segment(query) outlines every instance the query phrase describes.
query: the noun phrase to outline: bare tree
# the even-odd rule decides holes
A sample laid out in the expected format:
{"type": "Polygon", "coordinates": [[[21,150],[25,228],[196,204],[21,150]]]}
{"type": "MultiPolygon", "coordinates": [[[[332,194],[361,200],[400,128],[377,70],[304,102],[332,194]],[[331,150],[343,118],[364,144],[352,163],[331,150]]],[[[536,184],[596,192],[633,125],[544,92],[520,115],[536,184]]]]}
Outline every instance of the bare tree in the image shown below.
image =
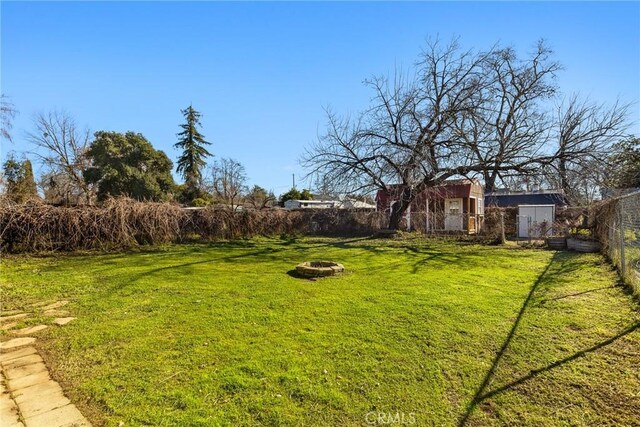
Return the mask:
{"type": "Polygon", "coordinates": [[[9,101],[6,95],[2,94],[0,97],[0,122],[1,120],[0,136],[12,142],[11,130],[13,126],[12,120],[16,117],[17,111],[14,105],[9,101]]]}
{"type": "Polygon", "coordinates": [[[545,187],[550,188],[556,188],[555,184],[550,187],[546,174],[542,171],[545,169],[541,169],[541,172],[536,174],[532,173],[528,173],[524,174],[520,173],[503,173],[500,177],[500,182],[503,187],[510,190],[521,191],[534,191],[545,187]]]}
{"type": "Polygon", "coordinates": [[[567,102],[563,102],[557,109],[556,125],[557,150],[556,159],[551,165],[551,170],[556,173],[551,177],[571,200],[578,202],[588,202],[595,190],[591,187],[597,187],[602,180],[593,179],[599,176],[601,171],[607,169],[608,155],[613,144],[621,139],[627,137],[628,123],[627,119],[629,112],[630,104],[623,104],[618,101],[610,107],[587,100],[581,100],[577,95],[573,95],[567,102]]]}
{"type": "Polygon", "coordinates": [[[317,176],[313,184],[313,193],[318,199],[323,200],[328,200],[337,199],[340,197],[338,192],[334,187],[335,183],[332,183],[330,177],[324,176],[317,176]]]}
{"type": "Polygon", "coordinates": [[[28,134],[28,139],[36,148],[32,154],[36,156],[47,170],[46,174],[51,178],[56,177],[56,180],[47,181],[53,185],[57,182],[66,187],[65,194],[77,193],[77,202],[92,203],[95,198],[95,187],[84,180],[82,171],[90,167],[90,162],[86,154],[90,144],[90,132],[86,130],[80,130],[71,116],[64,112],[54,111],[47,114],[38,114],[34,120],[35,130],[28,134]]]}
{"type": "MultiPolygon", "coordinates": [[[[533,138],[523,147],[538,147],[543,141],[547,146],[546,150],[541,147],[540,152],[549,152],[549,156],[541,159],[538,170],[530,171],[501,173],[498,177],[501,183],[512,189],[530,189],[543,186],[555,189],[562,190],[572,204],[589,204],[598,198],[600,187],[606,179],[604,171],[611,167],[609,154],[614,143],[625,137],[629,124],[627,120],[630,105],[617,102],[610,106],[580,99],[576,94],[562,102],[557,106],[555,113],[547,114],[543,111],[531,115],[549,131],[538,132],[538,139],[533,138]]],[[[490,192],[498,180],[492,180],[493,176],[484,173],[486,188],[490,192]]],[[[500,142],[502,133],[498,132],[496,140],[500,142]]],[[[517,138],[516,141],[526,141],[530,138],[517,138]]],[[[521,146],[517,142],[514,147],[521,146]]],[[[497,147],[504,146],[501,142],[497,147]]]]}
{"type": "Polygon", "coordinates": [[[353,121],[328,112],[328,125],[326,133],[304,155],[303,164],[311,170],[310,174],[323,176],[344,194],[379,189],[390,192],[393,184],[400,184],[401,192],[398,202],[393,205],[389,224],[389,228],[398,228],[401,217],[414,199],[422,190],[435,185],[454,175],[472,172],[467,166],[468,153],[459,150],[451,129],[458,114],[475,109],[477,88],[482,84],[482,64],[487,54],[475,54],[470,51],[462,52],[456,42],[443,47],[436,41],[423,52],[415,77],[396,73],[393,80],[379,76],[364,82],[375,91],[372,106],[353,121]]]}
{"type": "Polygon", "coordinates": [[[531,166],[534,159],[543,164],[550,162],[547,148],[550,136],[550,118],[542,104],[556,94],[555,74],[561,69],[560,64],[552,59],[552,51],[540,40],[531,55],[523,59],[519,58],[514,49],[509,47],[494,50],[487,56],[482,65],[486,84],[479,86],[477,108],[458,115],[455,125],[456,134],[471,152],[470,162],[485,165],[481,173],[487,191],[493,191],[500,180],[514,171],[531,172],[532,167],[524,167],[527,163],[531,166]]]}
{"type": "Polygon", "coordinates": [[[44,201],[49,204],[66,206],[86,203],[86,198],[83,192],[75,183],[70,180],[68,175],[49,171],[40,176],[38,184],[44,196],[44,201]]]}
{"type": "Polygon", "coordinates": [[[210,169],[210,175],[209,186],[212,192],[219,201],[227,205],[233,210],[238,206],[244,192],[246,192],[246,183],[247,179],[244,166],[234,159],[226,158],[222,158],[214,163],[210,169]]]}
{"type": "Polygon", "coordinates": [[[401,192],[398,203],[393,204],[388,227],[396,230],[406,209],[420,192],[455,176],[483,176],[494,179],[503,173],[533,171],[538,163],[550,162],[551,155],[544,151],[543,129],[533,115],[536,100],[552,93],[550,80],[557,65],[547,60],[550,52],[539,44],[535,54],[528,60],[518,61],[512,50],[493,48],[486,52],[461,51],[456,41],[443,47],[437,41],[428,45],[418,64],[415,77],[396,76],[391,82],[386,78],[375,78],[366,82],[374,91],[373,105],[354,120],[328,112],[327,132],[304,155],[302,161],[313,175],[318,174],[350,190],[343,193],[377,189],[389,192],[396,183],[401,192]]]}

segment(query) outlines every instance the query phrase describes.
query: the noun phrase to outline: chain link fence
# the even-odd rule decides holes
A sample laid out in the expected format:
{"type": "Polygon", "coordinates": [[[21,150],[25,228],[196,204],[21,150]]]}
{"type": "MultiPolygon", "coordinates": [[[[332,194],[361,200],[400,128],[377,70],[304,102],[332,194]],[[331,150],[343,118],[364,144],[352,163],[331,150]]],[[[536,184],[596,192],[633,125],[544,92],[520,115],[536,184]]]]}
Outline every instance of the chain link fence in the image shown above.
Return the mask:
{"type": "Polygon", "coordinates": [[[634,295],[640,295],[640,191],[629,194],[607,201],[598,208],[596,214],[598,234],[604,251],[618,269],[624,281],[631,286],[634,295]]]}

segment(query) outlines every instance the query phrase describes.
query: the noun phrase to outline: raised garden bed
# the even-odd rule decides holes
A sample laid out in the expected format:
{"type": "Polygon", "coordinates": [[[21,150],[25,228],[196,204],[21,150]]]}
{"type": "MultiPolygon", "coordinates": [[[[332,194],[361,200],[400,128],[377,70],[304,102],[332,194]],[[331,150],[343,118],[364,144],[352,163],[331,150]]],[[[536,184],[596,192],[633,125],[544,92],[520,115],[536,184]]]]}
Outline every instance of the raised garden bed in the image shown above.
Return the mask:
{"type": "Polygon", "coordinates": [[[572,238],[566,238],[567,245],[567,249],[572,250],[579,252],[584,252],[588,253],[593,252],[598,252],[601,250],[601,246],[599,242],[594,240],[587,240],[572,238]]]}
{"type": "Polygon", "coordinates": [[[563,250],[567,249],[567,239],[564,237],[549,237],[547,238],[546,239],[547,246],[549,249],[556,250],[563,250]]]}

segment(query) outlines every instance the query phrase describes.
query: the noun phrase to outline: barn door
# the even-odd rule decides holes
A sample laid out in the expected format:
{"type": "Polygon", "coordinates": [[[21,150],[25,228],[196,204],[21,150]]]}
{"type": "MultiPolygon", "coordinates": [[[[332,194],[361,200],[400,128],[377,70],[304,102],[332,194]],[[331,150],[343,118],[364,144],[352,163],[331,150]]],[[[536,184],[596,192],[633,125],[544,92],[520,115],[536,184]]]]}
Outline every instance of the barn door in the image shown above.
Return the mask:
{"type": "Polygon", "coordinates": [[[445,231],[459,231],[463,230],[462,200],[460,197],[456,199],[445,199],[445,231]]]}

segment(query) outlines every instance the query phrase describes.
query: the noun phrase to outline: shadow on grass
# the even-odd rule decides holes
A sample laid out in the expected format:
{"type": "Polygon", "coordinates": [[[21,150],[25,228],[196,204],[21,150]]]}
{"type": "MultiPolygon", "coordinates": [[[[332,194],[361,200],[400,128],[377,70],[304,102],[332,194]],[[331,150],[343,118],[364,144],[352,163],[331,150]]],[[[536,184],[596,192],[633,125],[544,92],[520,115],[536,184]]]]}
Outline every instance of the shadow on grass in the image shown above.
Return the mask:
{"type": "MultiPolygon", "coordinates": [[[[213,263],[276,262],[290,261],[295,264],[306,260],[308,253],[327,248],[337,249],[343,251],[367,252],[374,257],[386,253],[390,248],[395,255],[405,254],[408,259],[389,265],[369,266],[366,271],[385,270],[409,267],[414,275],[426,266],[431,265],[456,263],[465,268],[472,268],[479,264],[478,260],[447,250],[438,250],[428,246],[406,245],[407,242],[392,242],[388,246],[386,241],[367,236],[340,240],[313,239],[305,241],[298,241],[292,238],[262,242],[246,241],[222,241],[199,245],[176,247],[162,250],[151,248],[147,251],[140,251],[135,254],[142,256],[135,260],[136,267],[149,268],[133,275],[124,283],[115,288],[122,288],[134,283],[145,277],[205,264],[213,263]],[[179,259],[185,257],[195,256],[199,257],[208,256],[204,259],[161,266],[157,266],[157,256],[179,259]],[[217,253],[213,254],[209,250],[213,250],[217,253]],[[150,254],[154,257],[144,257],[150,254]]],[[[124,259],[129,259],[133,254],[112,255],[104,269],[110,270],[124,259]]],[[[343,262],[351,256],[346,252],[339,262],[343,262]]],[[[288,272],[291,277],[300,278],[288,272]]]]}
{"type": "Polygon", "coordinates": [[[545,367],[531,370],[529,374],[523,376],[509,383],[482,395],[480,400],[485,400],[510,389],[529,380],[542,373],[546,372],[584,356],[599,349],[609,345],[621,338],[639,329],[640,329],[640,322],[637,322],[614,336],[608,339],[598,343],[590,347],[579,351],[569,356],[551,363],[545,367]]]}
{"type": "Polygon", "coordinates": [[[464,426],[475,408],[484,398],[484,392],[494,375],[499,363],[512,340],[523,316],[537,289],[544,280],[557,256],[556,253],[552,258],[543,271],[538,277],[531,288],[525,300],[507,337],[493,360],[491,367],[478,388],[473,398],[459,422],[458,426],[464,426]]]}
{"type": "MultiPolygon", "coordinates": [[[[434,249],[429,245],[430,241],[424,241],[425,247],[410,245],[405,241],[388,241],[373,237],[366,237],[355,239],[328,243],[318,246],[325,246],[343,249],[361,249],[376,255],[383,254],[386,249],[396,249],[398,256],[401,252],[415,260],[411,265],[411,272],[416,275],[422,268],[431,264],[455,264],[464,269],[470,269],[480,265],[484,265],[484,260],[476,260],[467,253],[462,255],[458,252],[447,250],[440,248],[434,249]],[[365,241],[370,241],[375,244],[360,244],[365,241]]],[[[393,268],[400,268],[409,264],[403,261],[390,266],[384,265],[377,267],[368,266],[367,271],[383,270],[393,268]]]]}
{"type": "Polygon", "coordinates": [[[296,269],[293,269],[286,272],[287,275],[293,278],[313,282],[317,280],[316,278],[303,276],[304,275],[299,274],[296,269]]]}
{"type": "MultiPolygon", "coordinates": [[[[350,249],[356,247],[362,247],[359,245],[355,246],[351,246],[351,244],[366,241],[372,241],[375,239],[369,235],[364,237],[360,237],[354,238],[347,240],[340,240],[332,242],[323,242],[313,246],[318,247],[332,247],[346,249],[350,249]]],[[[377,248],[380,246],[369,246],[368,247],[377,248]]],[[[313,244],[313,241],[309,242],[313,244]]]]}
{"type": "Polygon", "coordinates": [[[545,304],[546,302],[553,301],[582,295],[591,293],[603,290],[612,289],[622,287],[621,283],[616,285],[601,287],[575,293],[545,299],[541,299],[539,303],[541,305],[545,304]]]}
{"type": "MultiPolygon", "coordinates": [[[[157,258],[179,257],[209,254],[208,250],[246,250],[241,253],[225,255],[215,259],[232,262],[235,260],[254,257],[258,258],[265,257],[280,260],[283,254],[291,252],[305,252],[323,248],[333,248],[347,250],[361,250],[375,254],[383,253],[389,249],[403,250],[408,255],[420,256],[427,254],[430,258],[457,257],[455,253],[451,251],[434,250],[429,247],[417,247],[413,245],[409,246],[406,241],[389,241],[369,236],[342,239],[336,238],[316,238],[310,237],[302,240],[292,237],[268,240],[264,242],[242,239],[230,241],[225,240],[208,242],[202,242],[153,246],[146,246],[118,252],[109,252],[83,251],[65,253],[61,256],[70,258],[87,256],[103,258],[104,270],[111,270],[114,265],[118,265],[124,260],[128,260],[132,257],[139,256],[136,262],[137,266],[148,265],[152,267],[157,263],[157,258]],[[153,258],[143,258],[147,255],[153,255],[153,258]]],[[[149,270],[149,273],[188,266],[195,263],[186,263],[149,270]]],[[[416,264],[426,264],[428,258],[420,261],[416,264]]],[[[52,254],[43,254],[42,257],[47,257],[52,254]]],[[[60,258],[61,253],[54,254],[60,258]]],[[[446,262],[454,262],[452,259],[446,262]]]]}
{"type": "MultiPolygon", "coordinates": [[[[548,280],[552,280],[557,276],[561,276],[577,268],[572,262],[575,257],[570,254],[558,252],[552,258],[545,268],[535,281],[522,305],[509,333],[493,360],[489,369],[464,413],[459,419],[458,426],[465,426],[476,407],[485,400],[506,391],[531,379],[538,375],[571,362],[610,344],[640,328],[640,321],[634,324],[614,336],[585,349],[578,351],[571,355],[553,362],[544,367],[532,370],[527,374],[507,384],[487,392],[487,387],[493,378],[500,362],[514,337],[520,323],[527,309],[531,304],[534,298],[534,294],[538,291],[542,284],[548,280]],[[551,273],[551,268],[554,263],[560,263],[560,268],[551,273]]],[[[619,285],[614,285],[550,299],[541,301],[546,301],[574,296],[605,289],[615,288],[619,285]]]]}
{"type": "MultiPolygon", "coordinates": [[[[150,269],[133,276],[129,283],[133,283],[144,277],[172,270],[204,264],[218,262],[225,262],[232,263],[252,258],[271,261],[282,260],[286,253],[295,252],[300,252],[321,247],[333,247],[343,249],[357,249],[374,250],[374,247],[369,247],[365,245],[352,246],[350,244],[366,240],[371,238],[368,237],[337,241],[335,242],[324,242],[320,244],[311,244],[307,247],[303,244],[296,244],[295,240],[290,239],[274,243],[278,246],[273,248],[274,242],[270,242],[265,247],[254,250],[245,251],[241,253],[202,260],[170,265],[150,269]]],[[[222,250],[227,249],[250,249],[257,248],[258,245],[253,242],[222,242],[215,244],[209,244],[204,247],[213,248],[222,250]]],[[[201,248],[196,246],[184,252],[185,254],[202,253],[201,248]]],[[[287,272],[289,276],[298,278],[309,279],[307,278],[294,275],[295,269],[287,272]]]]}
{"type": "Polygon", "coordinates": [[[430,252],[426,253],[424,252],[419,255],[424,255],[421,259],[415,262],[412,267],[412,273],[415,274],[423,267],[427,265],[431,262],[437,262],[445,264],[457,264],[461,267],[465,267],[472,268],[474,263],[468,257],[463,261],[463,257],[453,253],[449,252],[430,252]]]}
{"type": "Polygon", "coordinates": [[[280,254],[276,259],[281,259],[281,255],[287,252],[301,252],[324,247],[330,247],[342,249],[353,249],[378,250],[380,248],[364,245],[350,246],[354,243],[370,239],[370,237],[364,237],[362,238],[356,238],[349,240],[341,240],[333,242],[324,242],[318,243],[308,242],[299,242],[294,239],[289,239],[278,242],[270,242],[269,246],[255,251],[234,255],[222,257],[221,259],[225,261],[231,261],[239,259],[254,257],[260,258],[267,257],[273,258],[273,255],[280,254]],[[274,248],[270,246],[274,244],[281,247],[274,248]]]}

